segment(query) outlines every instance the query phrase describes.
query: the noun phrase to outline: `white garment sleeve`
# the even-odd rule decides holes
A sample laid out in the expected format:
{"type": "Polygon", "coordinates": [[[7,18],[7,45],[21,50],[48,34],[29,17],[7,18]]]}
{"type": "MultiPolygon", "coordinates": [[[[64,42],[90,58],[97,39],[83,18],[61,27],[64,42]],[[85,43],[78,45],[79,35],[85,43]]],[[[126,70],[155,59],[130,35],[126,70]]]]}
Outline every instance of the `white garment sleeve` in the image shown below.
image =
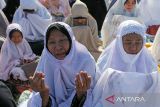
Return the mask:
{"type": "Polygon", "coordinates": [[[30,96],[30,98],[28,102],[27,107],[42,107],[42,100],[40,95],[39,92],[33,92],[30,96]]]}

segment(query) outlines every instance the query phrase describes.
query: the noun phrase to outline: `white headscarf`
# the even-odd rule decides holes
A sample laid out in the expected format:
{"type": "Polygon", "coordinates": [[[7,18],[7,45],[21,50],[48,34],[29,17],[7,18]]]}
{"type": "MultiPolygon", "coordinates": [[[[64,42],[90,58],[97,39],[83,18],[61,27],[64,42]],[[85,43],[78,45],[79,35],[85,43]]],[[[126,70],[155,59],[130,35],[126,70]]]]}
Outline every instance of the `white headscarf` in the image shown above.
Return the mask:
{"type": "Polygon", "coordinates": [[[114,22],[112,21],[114,21],[113,18],[115,15],[120,15],[130,17],[137,17],[137,0],[136,0],[136,4],[134,8],[133,8],[131,12],[126,11],[124,8],[124,4],[126,0],[117,0],[113,6],[111,7],[106,16],[102,26],[101,33],[102,38],[103,42],[103,46],[105,49],[106,45],[109,45],[113,39],[115,37],[112,37],[116,35],[113,34],[112,27],[114,22]]]}
{"type": "Polygon", "coordinates": [[[5,8],[6,4],[4,0],[0,0],[0,9],[3,10],[1,9],[5,8]]]}
{"type": "MultiPolygon", "coordinates": [[[[52,107],[66,107],[70,106],[74,95],[75,95],[75,78],[76,74],[80,72],[80,71],[84,71],[88,73],[92,78],[91,89],[92,90],[96,80],[95,75],[96,75],[96,71],[95,62],[93,58],[85,47],[76,41],[73,33],[70,27],[66,24],[62,22],[56,22],[59,24],[63,25],[67,30],[68,31],[72,41],[72,44],[71,49],[69,53],[64,59],[65,60],[59,60],[54,57],[48,50],[45,45],[40,61],[37,68],[37,72],[38,72],[42,71],[45,75],[45,82],[49,87],[50,91],[50,95],[52,98],[52,107]]],[[[37,94],[35,94],[29,102],[31,102],[28,104],[32,107],[32,106],[37,107],[41,107],[40,99],[37,98],[39,98],[37,94]]],[[[91,92],[92,91],[88,91],[87,96],[86,103],[85,101],[84,107],[89,107],[92,102],[92,99],[91,92]]]]}
{"type": "Polygon", "coordinates": [[[20,59],[28,59],[32,60],[35,59],[36,56],[35,55],[32,51],[27,41],[23,38],[21,43],[20,43],[16,45],[11,41],[9,35],[12,30],[17,29],[23,33],[21,26],[15,23],[11,24],[7,27],[7,28],[6,32],[7,36],[3,44],[1,49],[0,60],[0,79],[6,80],[9,79],[9,74],[10,72],[15,66],[20,65],[20,59]]]}
{"type": "MultiPolygon", "coordinates": [[[[56,1],[60,1],[56,4],[59,5],[59,8],[58,8],[52,4],[52,0],[47,0],[49,1],[49,5],[48,9],[51,14],[57,14],[61,13],[64,17],[65,18],[71,13],[71,9],[69,3],[69,1],[67,0],[58,0],[56,1]]],[[[53,17],[53,21],[57,21],[54,19],[54,15],[53,17]]],[[[53,0],[53,1],[54,1],[55,0],[53,0]]],[[[64,20],[63,19],[63,21],[64,21],[64,20]]]]}
{"type": "Polygon", "coordinates": [[[145,43],[145,29],[144,25],[141,24],[135,21],[131,20],[128,20],[121,23],[118,29],[118,33],[116,38],[104,51],[100,56],[97,62],[97,63],[99,67],[101,72],[105,72],[103,71],[107,69],[107,68],[111,68],[122,71],[127,72],[141,72],[145,73],[155,71],[157,70],[157,65],[155,61],[144,45],[145,43]],[[142,49],[138,53],[134,55],[128,54],[126,53],[123,47],[122,41],[122,37],[127,34],[131,33],[135,33],[141,35],[143,39],[143,45],[142,49]]]}
{"type": "Polygon", "coordinates": [[[159,65],[160,63],[160,28],[159,28],[156,34],[155,38],[153,42],[153,44],[151,48],[151,53],[156,60],[159,65]]]}
{"type": "Polygon", "coordinates": [[[92,107],[159,107],[159,103],[160,85],[160,76],[158,72],[156,71],[149,73],[130,72],[125,72],[116,70],[109,68],[110,69],[106,69],[104,73],[102,74],[95,87],[93,91],[93,102],[92,107]],[[130,97],[129,101],[128,98],[125,102],[125,97],[130,97]],[[134,100],[136,97],[140,99],[138,100],[136,99],[135,103],[134,100]],[[121,101],[116,99],[121,98],[121,101]],[[122,97],[124,98],[122,101],[122,97]],[[131,99],[132,96],[133,99],[131,99]]]}
{"type": "Polygon", "coordinates": [[[41,4],[40,4],[38,0],[20,0],[20,6],[16,11],[14,15],[13,22],[18,23],[25,29],[24,31],[24,35],[27,40],[31,42],[35,41],[42,40],[44,39],[45,31],[45,30],[50,23],[52,22],[52,18],[50,14],[45,7],[41,4]],[[34,9],[35,11],[36,12],[32,14],[28,13],[27,16],[23,11],[23,9],[34,9]]]}
{"type": "Polygon", "coordinates": [[[0,36],[5,37],[6,37],[6,29],[9,23],[5,15],[1,9],[0,12],[0,26],[1,24],[0,31],[0,36]]]}
{"type": "Polygon", "coordinates": [[[139,9],[138,7],[139,11],[138,9],[139,13],[139,17],[144,21],[147,26],[150,25],[160,25],[160,13],[159,15],[160,6],[159,8],[160,0],[141,0],[139,4],[139,9]]]}
{"type": "Polygon", "coordinates": [[[98,48],[102,45],[102,41],[98,38],[98,32],[97,23],[95,19],[89,14],[88,9],[86,5],[87,4],[85,4],[79,0],[78,0],[73,4],[72,9],[72,14],[69,16],[67,18],[65,22],[71,26],[75,35],[77,41],[78,41],[87,47],[88,51],[89,50],[96,60],[99,56],[101,52],[98,48]],[[87,25],[79,26],[74,26],[73,23],[73,18],[75,18],[76,17],[83,17],[87,18],[87,25]]]}

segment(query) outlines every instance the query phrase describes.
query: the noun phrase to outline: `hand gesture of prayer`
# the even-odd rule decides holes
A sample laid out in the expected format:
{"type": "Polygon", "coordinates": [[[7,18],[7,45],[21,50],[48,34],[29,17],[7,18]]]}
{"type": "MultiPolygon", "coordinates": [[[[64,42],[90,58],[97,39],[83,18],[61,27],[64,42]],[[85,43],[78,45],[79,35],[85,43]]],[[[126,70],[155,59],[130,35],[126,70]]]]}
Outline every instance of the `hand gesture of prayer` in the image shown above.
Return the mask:
{"type": "Polygon", "coordinates": [[[80,100],[83,96],[84,95],[85,95],[87,91],[90,87],[91,81],[91,76],[90,76],[86,73],[82,71],[80,73],[76,75],[75,84],[76,84],[76,88],[77,98],[80,100]]]}
{"type": "Polygon", "coordinates": [[[35,92],[39,92],[42,99],[42,107],[46,107],[48,103],[49,99],[49,90],[48,86],[45,85],[44,80],[45,75],[42,73],[36,73],[34,76],[29,78],[31,86],[31,87],[35,92]]]}

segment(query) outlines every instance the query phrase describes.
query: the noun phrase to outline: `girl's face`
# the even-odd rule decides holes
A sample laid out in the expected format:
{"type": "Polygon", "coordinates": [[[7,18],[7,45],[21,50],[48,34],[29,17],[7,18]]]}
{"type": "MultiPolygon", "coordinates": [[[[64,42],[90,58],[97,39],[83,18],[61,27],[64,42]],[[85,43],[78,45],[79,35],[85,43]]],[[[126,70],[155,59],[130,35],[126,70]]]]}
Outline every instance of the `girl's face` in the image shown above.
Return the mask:
{"type": "Polygon", "coordinates": [[[126,0],[125,4],[124,2],[124,7],[126,11],[131,12],[132,10],[133,9],[134,9],[136,2],[136,0],[126,0]]]}
{"type": "Polygon", "coordinates": [[[13,43],[17,44],[21,43],[23,38],[21,33],[17,31],[16,31],[12,33],[11,40],[13,43]]]}
{"type": "Polygon", "coordinates": [[[47,44],[48,48],[48,49],[51,53],[53,55],[58,59],[61,60],[63,60],[67,54],[69,50],[70,44],[68,39],[66,35],[65,35],[61,32],[57,30],[52,31],[49,35],[48,42],[47,44]]]}
{"type": "Polygon", "coordinates": [[[142,49],[143,45],[143,39],[139,34],[133,33],[129,33],[131,34],[128,34],[122,37],[122,39],[123,47],[126,53],[131,54],[136,54],[142,49]]]}

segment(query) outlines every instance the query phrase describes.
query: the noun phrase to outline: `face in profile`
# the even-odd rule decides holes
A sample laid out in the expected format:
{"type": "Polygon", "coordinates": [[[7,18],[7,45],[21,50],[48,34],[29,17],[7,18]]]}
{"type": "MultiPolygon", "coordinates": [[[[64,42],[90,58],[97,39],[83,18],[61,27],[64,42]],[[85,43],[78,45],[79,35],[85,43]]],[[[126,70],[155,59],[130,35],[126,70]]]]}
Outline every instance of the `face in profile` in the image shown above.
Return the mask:
{"type": "Polygon", "coordinates": [[[134,9],[136,2],[136,0],[126,0],[124,4],[124,9],[129,12],[130,12],[134,9]]]}
{"type": "Polygon", "coordinates": [[[61,32],[57,30],[52,30],[54,31],[51,31],[50,35],[49,33],[48,44],[47,42],[48,49],[50,52],[56,59],[63,60],[67,54],[69,50],[70,44],[68,39],[66,35],[61,32]]]}
{"type": "Polygon", "coordinates": [[[11,35],[10,37],[12,38],[10,38],[13,43],[17,45],[17,44],[21,43],[23,38],[22,33],[18,31],[14,31],[11,35]]]}
{"type": "Polygon", "coordinates": [[[140,52],[141,48],[142,50],[143,44],[143,39],[141,35],[134,33],[129,33],[131,34],[124,35],[122,38],[123,47],[126,53],[131,54],[138,54],[136,53],[140,52]]]}

